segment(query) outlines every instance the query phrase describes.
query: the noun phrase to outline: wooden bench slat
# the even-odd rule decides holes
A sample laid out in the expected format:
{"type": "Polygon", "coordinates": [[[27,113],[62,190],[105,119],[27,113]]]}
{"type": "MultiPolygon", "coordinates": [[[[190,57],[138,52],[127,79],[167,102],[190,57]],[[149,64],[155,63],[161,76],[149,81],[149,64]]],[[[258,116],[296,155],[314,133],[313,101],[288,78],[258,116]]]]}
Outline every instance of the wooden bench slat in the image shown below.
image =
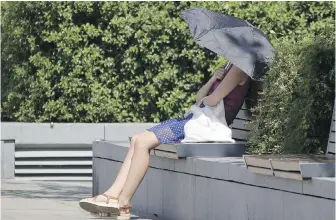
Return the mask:
{"type": "Polygon", "coordinates": [[[155,149],[163,151],[176,153],[177,152],[176,148],[177,147],[172,144],[160,144],[159,146],[155,148],[155,149]]]}
{"type": "Polygon", "coordinates": [[[335,154],[335,143],[331,142],[329,142],[328,145],[328,153],[332,153],[335,154]]]}
{"type": "Polygon", "coordinates": [[[237,119],[241,119],[245,120],[250,121],[249,113],[248,110],[240,110],[237,115],[235,120],[237,119]]]}
{"type": "Polygon", "coordinates": [[[273,176],[273,172],[274,174],[274,176],[284,178],[290,179],[301,180],[303,179],[300,173],[301,172],[290,172],[274,170],[274,173],[271,169],[256,167],[251,166],[247,168],[249,169],[248,170],[255,173],[265,175],[269,175],[273,176]]]}
{"type": "Polygon", "coordinates": [[[246,141],[248,138],[248,132],[246,131],[234,129],[232,129],[232,137],[233,139],[237,139],[246,141]]]}
{"type": "Polygon", "coordinates": [[[299,180],[303,180],[302,176],[301,176],[300,172],[294,172],[278,171],[274,171],[274,176],[282,178],[292,179],[299,180]]]}
{"type": "Polygon", "coordinates": [[[248,127],[247,125],[248,121],[239,119],[235,119],[232,125],[232,128],[235,129],[245,130],[248,131],[248,127]]]}
{"type": "Polygon", "coordinates": [[[335,144],[335,131],[332,131],[330,134],[329,140],[330,142],[334,142],[335,144]]]}
{"type": "Polygon", "coordinates": [[[172,159],[179,159],[177,154],[172,152],[163,151],[155,149],[154,150],[153,155],[161,157],[164,157],[172,159]]]}

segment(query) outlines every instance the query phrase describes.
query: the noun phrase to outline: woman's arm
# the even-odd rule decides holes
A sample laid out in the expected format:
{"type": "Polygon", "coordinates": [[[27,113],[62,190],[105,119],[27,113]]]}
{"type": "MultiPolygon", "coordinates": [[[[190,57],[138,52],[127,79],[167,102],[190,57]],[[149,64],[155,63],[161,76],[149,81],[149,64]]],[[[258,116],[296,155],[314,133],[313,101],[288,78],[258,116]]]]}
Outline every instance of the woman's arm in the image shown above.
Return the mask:
{"type": "Polygon", "coordinates": [[[197,92],[196,97],[196,103],[199,103],[208,93],[212,86],[216,81],[218,79],[222,80],[224,75],[224,68],[221,68],[217,70],[213,73],[213,75],[207,83],[197,92]]]}
{"type": "Polygon", "coordinates": [[[208,93],[211,87],[215,81],[215,80],[212,79],[212,78],[197,92],[196,97],[196,103],[199,103],[208,93]]]}
{"type": "Polygon", "coordinates": [[[244,84],[248,79],[248,76],[241,70],[235,66],[232,66],[232,67],[229,72],[223,80],[212,94],[208,96],[204,99],[203,103],[208,106],[214,106],[218,103],[231,92],[234,88],[240,84],[244,84]]]}

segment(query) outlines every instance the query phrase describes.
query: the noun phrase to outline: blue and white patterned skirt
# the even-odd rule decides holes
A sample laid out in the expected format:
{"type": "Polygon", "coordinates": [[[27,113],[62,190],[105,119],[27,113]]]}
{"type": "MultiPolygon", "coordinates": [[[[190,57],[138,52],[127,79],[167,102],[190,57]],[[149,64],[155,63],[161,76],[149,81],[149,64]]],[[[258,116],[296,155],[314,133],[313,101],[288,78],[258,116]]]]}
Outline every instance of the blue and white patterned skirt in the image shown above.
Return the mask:
{"type": "Polygon", "coordinates": [[[172,143],[180,143],[182,139],[183,140],[185,136],[184,129],[185,124],[192,118],[193,114],[189,114],[187,117],[183,118],[177,118],[164,121],[157,125],[149,129],[146,130],[151,131],[156,135],[156,136],[161,144],[172,143]]]}

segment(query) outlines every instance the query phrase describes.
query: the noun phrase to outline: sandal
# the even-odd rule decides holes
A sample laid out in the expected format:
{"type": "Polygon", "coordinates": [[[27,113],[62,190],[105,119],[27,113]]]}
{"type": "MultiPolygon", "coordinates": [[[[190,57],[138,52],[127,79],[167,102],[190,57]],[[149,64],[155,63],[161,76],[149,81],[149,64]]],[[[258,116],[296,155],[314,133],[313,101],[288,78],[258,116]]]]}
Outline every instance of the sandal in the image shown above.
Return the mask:
{"type": "Polygon", "coordinates": [[[92,213],[101,217],[119,217],[116,219],[121,220],[129,220],[131,216],[130,211],[132,207],[128,205],[122,206],[124,207],[119,207],[119,204],[109,204],[110,199],[113,199],[118,201],[118,198],[105,194],[101,194],[101,196],[103,196],[107,198],[106,202],[97,202],[96,200],[99,195],[95,196],[96,197],[86,199],[82,199],[79,203],[80,207],[86,211],[92,213]],[[121,210],[122,211],[126,212],[123,214],[121,214],[121,210]]]}
{"type": "Polygon", "coordinates": [[[118,198],[111,196],[110,196],[106,194],[103,194],[101,195],[107,198],[106,202],[97,202],[96,200],[99,195],[92,198],[84,199],[82,199],[79,203],[80,207],[86,211],[97,214],[102,213],[107,213],[109,217],[110,216],[118,216],[119,214],[119,205],[117,204],[109,204],[109,202],[112,198],[113,199],[118,201],[118,198]]]}
{"type": "Polygon", "coordinates": [[[121,220],[130,220],[130,212],[132,208],[131,206],[127,205],[126,205],[122,207],[119,206],[118,220],[120,219],[121,220]],[[122,211],[125,213],[121,214],[121,212],[122,211]]]}

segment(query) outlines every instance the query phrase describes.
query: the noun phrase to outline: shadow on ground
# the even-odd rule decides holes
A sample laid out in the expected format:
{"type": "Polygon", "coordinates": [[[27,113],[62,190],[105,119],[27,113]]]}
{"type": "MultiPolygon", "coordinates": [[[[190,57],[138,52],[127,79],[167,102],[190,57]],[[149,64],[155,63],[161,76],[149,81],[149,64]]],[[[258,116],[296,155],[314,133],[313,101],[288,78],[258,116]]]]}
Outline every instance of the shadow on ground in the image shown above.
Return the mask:
{"type": "Polygon", "coordinates": [[[56,182],[41,182],[37,181],[33,183],[35,183],[37,187],[30,188],[26,188],[24,184],[16,182],[11,182],[6,184],[2,186],[1,196],[20,198],[26,198],[31,199],[35,198],[54,199],[58,199],[64,201],[77,201],[83,198],[91,197],[91,193],[92,191],[90,183],[83,183],[83,185],[80,183],[74,183],[68,184],[70,183],[56,182]],[[22,189],[20,189],[20,184],[22,185],[22,189]],[[5,186],[8,184],[9,186],[5,186]]]}

